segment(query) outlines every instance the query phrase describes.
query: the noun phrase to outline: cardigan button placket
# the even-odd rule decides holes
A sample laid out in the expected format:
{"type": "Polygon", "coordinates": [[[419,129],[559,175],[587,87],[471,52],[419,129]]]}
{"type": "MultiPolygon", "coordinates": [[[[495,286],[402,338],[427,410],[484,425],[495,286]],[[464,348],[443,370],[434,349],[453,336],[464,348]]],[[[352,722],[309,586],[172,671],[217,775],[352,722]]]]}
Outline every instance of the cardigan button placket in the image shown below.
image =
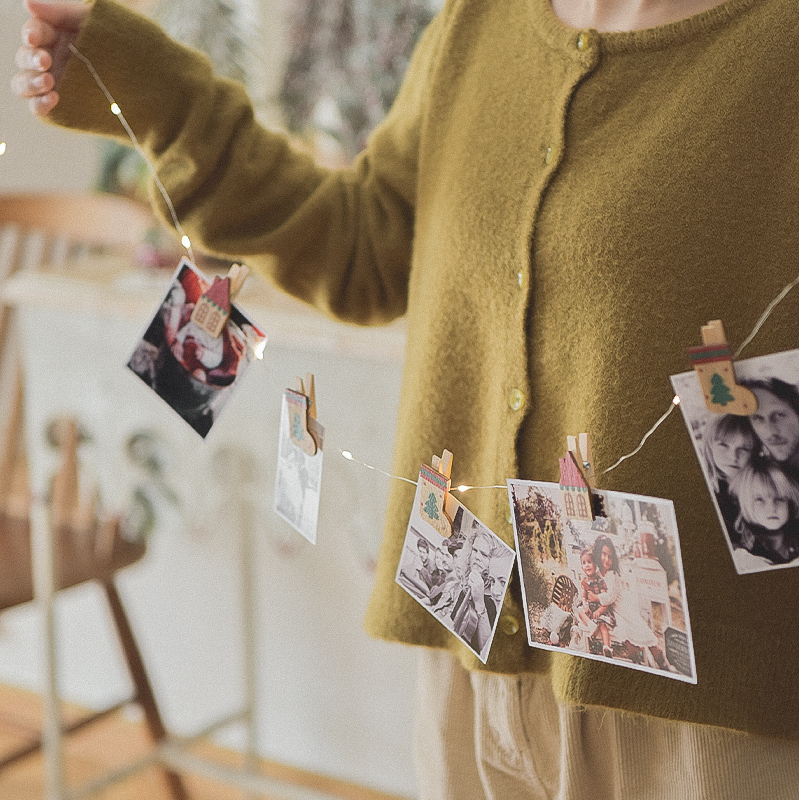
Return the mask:
{"type": "Polygon", "coordinates": [[[500,616],[499,626],[503,633],[508,636],[516,635],[520,628],[519,621],[513,616],[507,615],[500,616]]]}

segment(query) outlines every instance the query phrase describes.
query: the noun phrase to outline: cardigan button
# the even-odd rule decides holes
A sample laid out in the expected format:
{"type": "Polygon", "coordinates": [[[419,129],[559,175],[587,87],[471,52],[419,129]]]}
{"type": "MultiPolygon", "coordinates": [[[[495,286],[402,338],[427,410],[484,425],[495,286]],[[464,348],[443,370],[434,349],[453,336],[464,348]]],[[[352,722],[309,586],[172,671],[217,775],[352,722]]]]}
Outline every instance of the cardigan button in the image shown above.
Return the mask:
{"type": "Polygon", "coordinates": [[[517,389],[512,389],[509,394],[508,399],[508,403],[511,410],[516,411],[520,410],[524,402],[523,394],[517,389]]]}
{"type": "Polygon", "coordinates": [[[503,633],[508,636],[513,636],[519,631],[520,627],[518,620],[513,616],[507,615],[500,616],[499,626],[503,633]]]}
{"type": "Polygon", "coordinates": [[[554,151],[552,146],[548,146],[546,150],[544,160],[546,165],[548,165],[552,162],[554,155],[554,151]]]}
{"type": "Polygon", "coordinates": [[[583,51],[588,49],[592,43],[592,39],[591,35],[587,32],[581,32],[577,38],[576,46],[579,51],[583,51]]]}

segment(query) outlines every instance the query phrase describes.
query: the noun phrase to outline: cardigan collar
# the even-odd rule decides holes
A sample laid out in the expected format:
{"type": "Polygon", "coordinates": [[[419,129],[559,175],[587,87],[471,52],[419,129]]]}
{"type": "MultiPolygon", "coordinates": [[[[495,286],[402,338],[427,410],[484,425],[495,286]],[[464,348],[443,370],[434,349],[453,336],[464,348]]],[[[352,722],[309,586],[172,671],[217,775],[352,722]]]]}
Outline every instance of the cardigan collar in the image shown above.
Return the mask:
{"type": "Polygon", "coordinates": [[[719,5],[693,16],[665,25],[640,30],[602,33],[592,29],[575,29],[560,20],[553,11],[550,0],[528,0],[533,18],[533,25],[543,40],[557,51],[573,51],[578,59],[584,54],[584,48],[580,43],[580,35],[584,35],[583,41],[599,42],[603,53],[615,53],[661,49],[680,44],[714,31],[741,16],[752,6],[770,2],[779,2],[783,0],[726,0],[719,5]]]}

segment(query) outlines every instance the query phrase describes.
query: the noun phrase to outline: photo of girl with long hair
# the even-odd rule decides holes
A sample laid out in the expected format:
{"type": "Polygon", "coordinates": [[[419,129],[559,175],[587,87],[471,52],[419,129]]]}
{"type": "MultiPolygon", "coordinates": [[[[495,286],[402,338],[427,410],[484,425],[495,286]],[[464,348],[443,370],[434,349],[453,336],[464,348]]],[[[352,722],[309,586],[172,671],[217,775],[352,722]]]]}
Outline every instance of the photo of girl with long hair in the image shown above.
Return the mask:
{"type": "Polygon", "coordinates": [[[735,522],[735,530],[741,545],[753,555],[767,559],[771,564],[786,564],[799,557],[799,485],[776,464],[768,460],[758,459],[739,472],[730,485],[730,493],[739,507],[739,513],[735,522]]]}
{"type": "Polygon", "coordinates": [[[714,416],[706,425],[702,439],[705,473],[710,487],[715,494],[720,512],[733,543],[736,544],[735,525],[739,512],[738,502],[729,490],[730,482],[744,469],[748,466],[758,450],[758,441],[748,417],[729,414],[714,416]]]}

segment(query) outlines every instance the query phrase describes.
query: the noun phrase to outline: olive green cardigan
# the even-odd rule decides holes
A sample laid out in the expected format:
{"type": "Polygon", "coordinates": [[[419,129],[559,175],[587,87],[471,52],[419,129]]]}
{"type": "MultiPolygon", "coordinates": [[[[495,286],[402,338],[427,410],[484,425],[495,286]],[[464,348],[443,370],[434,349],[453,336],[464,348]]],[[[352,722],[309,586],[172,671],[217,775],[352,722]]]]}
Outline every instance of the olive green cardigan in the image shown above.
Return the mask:
{"type": "MultiPolygon", "coordinates": [[[[556,481],[567,434],[590,431],[599,470],[634,448],[672,399],[668,375],[688,369],[684,347],[698,343],[700,324],[721,317],[731,342],[741,342],[768,301],[799,272],[799,18],[794,0],[733,0],[682,22],[646,31],[605,34],[569,29],[556,18],[546,0],[452,0],[427,29],[392,112],[352,170],[328,171],[292,151],[284,138],[258,127],[244,92],[232,83],[214,79],[205,58],[172,44],[152,25],[109,0],[98,0],[77,46],[90,59],[156,162],[185,229],[209,249],[247,260],[286,290],[349,322],[373,325],[407,313],[409,334],[393,470],[409,477],[445,446],[454,452],[453,483],[498,484],[511,477],[556,481]]],[[[590,660],[532,649],[527,644],[517,579],[512,584],[486,668],[500,672],[549,671],[557,693],[567,700],[793,738],[799,737],[799,568],[737,576],[681,417],[673,413],[638,455],[599,480],[603,488],[671,498],[677,513],[696,656],[697,686],[590,660]]],[[[481,668],[474,656],[393,581],[413,498],[413,486],[394,483],[367,630],[387,639],[457,651],[468,668],[481,668]]],[[[124,136],[84,65],[72,58],[53,119],[61,125],[124,136]]],[[[797,347],[798,292],[779,307],[746,354],[754,355],[797,347]]],[[[465,496],[469,508],[508,542],[513,542],[504,490],[481,490],[465,496]]]]}

